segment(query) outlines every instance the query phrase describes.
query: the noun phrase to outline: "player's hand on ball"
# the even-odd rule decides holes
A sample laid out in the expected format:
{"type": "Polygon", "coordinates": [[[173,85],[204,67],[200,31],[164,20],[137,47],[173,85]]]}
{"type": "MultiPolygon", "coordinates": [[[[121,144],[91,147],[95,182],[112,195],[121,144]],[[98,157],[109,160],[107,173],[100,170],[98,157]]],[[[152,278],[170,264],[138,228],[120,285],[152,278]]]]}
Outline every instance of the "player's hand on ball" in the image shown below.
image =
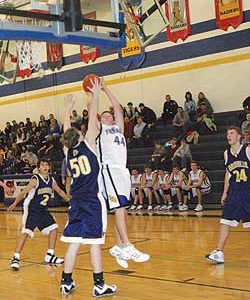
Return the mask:
{"type": "Polygon", "coordinates": [[[107,87],[103,77],[99,79],[101,80],[100,81],[102,88],[103,91],[107,90],[107,87]]]}
{"type": "Polygon", "coordinates": [[[92,87],[88,87],[89,91],[93,94],[95,94],[99,93],[102,89],[102,87],[100,81],[96,78],[93,79],[95,80],[90,79],[90,81],[92,85],[92,87]]]}

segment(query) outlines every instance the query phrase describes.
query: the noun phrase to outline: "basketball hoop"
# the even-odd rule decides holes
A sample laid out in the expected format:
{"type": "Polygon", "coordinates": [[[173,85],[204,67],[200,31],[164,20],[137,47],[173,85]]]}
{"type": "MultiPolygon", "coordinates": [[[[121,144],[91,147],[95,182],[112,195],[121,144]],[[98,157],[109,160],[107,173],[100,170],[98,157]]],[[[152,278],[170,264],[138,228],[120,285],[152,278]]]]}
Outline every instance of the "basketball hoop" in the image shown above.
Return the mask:
{"type": "MultiPolygon", "coordinates": [[[[19,40],[16,42],[17,52],[17,57],[18,69],[17,76],[24,78],[25,76],[30,77],[32,73],[38,72],[38,77],[43,77],[44,73],[42,66],[42,42],[38,41],[28,40],[19,40]]],[[[8,20],[17,24],[20,24],[32,26],[48,26],[48,21],[46,20],[23,17],[12,16],[8,18],[8,20]]],[[[33,9],[30,12],[34,12],[47,14],[49,11],[33,9]]]]}

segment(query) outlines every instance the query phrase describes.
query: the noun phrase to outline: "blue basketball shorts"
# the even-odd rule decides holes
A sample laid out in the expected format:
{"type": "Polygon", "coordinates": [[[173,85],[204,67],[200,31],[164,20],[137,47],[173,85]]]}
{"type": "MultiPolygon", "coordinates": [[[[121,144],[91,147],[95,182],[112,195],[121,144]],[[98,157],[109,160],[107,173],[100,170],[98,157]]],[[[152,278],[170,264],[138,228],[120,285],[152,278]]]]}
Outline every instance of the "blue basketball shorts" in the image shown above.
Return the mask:
{"type": "Polygon", "coordinates": [[[68,243],[93,244],[104,244],[107,225],[107,213],[105,200],[103,199],[102,195],[98,194],[99,195],[85,195],[76,198],[72,198],[70,202],[70,207],[68,213],[68,221],[66,225],[62,236],[61,241],[68,243]]]}
{"type": "Polygon", "coordinates": [[[242,190],[236,189],[234,190],[229,190],[227,199],[226,200],[224,205],[223,210],[222,216],[220,222],[221,224],[228,225],[233,227],[237,227],[240,221],[242,221],[244,229],[250,227],[250,190],[242,190]]]}
{"type": "Polygon", "coordinates": [[[23,224],[22,233],[26,233],[32,237],[34,237],[34,232],[35,228],[39,229],[43,235],[47,235],[53,230],[57,228],[58,228],[58,226],[55,220],[49,211],[45,210],[34,209],[30,209],[28,206],[24,206],[23,219],[22,218],[23,224]]]}

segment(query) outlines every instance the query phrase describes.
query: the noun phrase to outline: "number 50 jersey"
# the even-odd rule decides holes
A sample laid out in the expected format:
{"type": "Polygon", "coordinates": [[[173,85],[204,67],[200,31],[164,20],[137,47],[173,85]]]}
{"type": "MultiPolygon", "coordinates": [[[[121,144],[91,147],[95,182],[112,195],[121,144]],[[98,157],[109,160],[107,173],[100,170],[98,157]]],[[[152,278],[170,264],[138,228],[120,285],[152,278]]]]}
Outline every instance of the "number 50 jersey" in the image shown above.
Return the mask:
{"type": "Polygon", "coordinates": [[[98,160],[97,156],[87,143],[86,141],[82,141],[75,147],[68,150],[67,155],[67,167],[72,177],[70,192],[73,198],[80,198],[84,195],[89,196],[91,195],[96,196],[99,191],[99,187],[98,182],[100,169],[98,160]]]}
{"type": "Polygon", "coordinates": [[[109,165],[110,167],[115,166],[121,166],[126,167],[127,161],[127,153],[126,140],[124,136],[119,129],[118,125],[109,125],[101,124],[100,134],[97,140],[98,145],[97,146],[99,154],[101,165],[109,165]]]}
{"type": "Polygon", "coordinates": [[[227,169],[230,174],[229,185],[230,183],[230,189],[249,190],[250,192],[250,159],[247,154],[247,148],[244,144],[244,146],[242,146],[237,155],[233,155],[231,151],[232,150],[226,150],[227,155],[227,159],[225,163],[227,169]]]}

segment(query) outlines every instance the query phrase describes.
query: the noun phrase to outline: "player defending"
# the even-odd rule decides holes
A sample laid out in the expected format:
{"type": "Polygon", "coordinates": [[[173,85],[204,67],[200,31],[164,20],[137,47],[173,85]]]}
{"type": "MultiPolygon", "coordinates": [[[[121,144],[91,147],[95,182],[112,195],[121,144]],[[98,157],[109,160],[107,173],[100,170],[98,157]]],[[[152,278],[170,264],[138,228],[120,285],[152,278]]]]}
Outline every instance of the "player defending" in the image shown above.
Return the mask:
{"type": "Polygon", "coordinates": [[[230,126],[227,131],[227,139],[230,149],[225,151],[224,156],[226,169],[224,185],[224,190],[221,199],[221,204],[224,206],[221,220],[220,237],[216,250],[205,256],[208,261],[216,264],[220,263],[224,263],[224,256],[223,251],[230,232],[230,227],[237,227],[241,219],[243,223],[243,228],[250,228],[250,149],[250,145],[241,145],[240,142],[242,134],[240,128],[234,126],[230,126]]]}
{"type": "Polygon", "coordinates": [[[126,260],[131,259],[136,262],[144,262],[148,260],[150,256],[139,251],[130,242],[127,231],[126,220],[126,209],[129,205],[128,199],[130,195],[131,185],[129,170],[126,168],[127,160],[127,153],[126,140],[124,136],[124,126],[123,113],[121,105],[102,80],[102,89],[110,101],[114,109],[114,116],[108,111],[103,112],[101,116],[100,133],[98,139],[98,147],[101,165],[102,165],[102,176],[104,187],[104,196],[109,210],[115,210],[115,228],[117,240],[117,245],[116,245],[110,249],[110,254],[115,257],[119,265],[127,269],[128,265],[126,260]]]}
{"type": "Polygon", "coordinates": [[[60,265],[65,261],[61,258],[59,258],[54,255],[58,229],[58,225],[48,210],[47,207],[54,189],[64,200],[69,201],[69,196],[65,194],[63,190],[61,190],[54,179],[49,175],[50,167],[49,161],[45,159],[42,159],[37,162],[38,174],[33,176],[28,184],[17,196],[14,202],[7,210],[12,211],[21,200],[25,198],[23,206],[23,224],[22,233],[17,242],[16,248],[11,263],[11,268],[16,271],[19,270],[21,252],[22,252],[25,243],[28,236],[34,237],[34,230],[37,226],[43,235],[49,235],[48,250],[45,256],[44,262],[53,265],[60,265]]]}
{"type": "Polygon", "coordinates": [[[96,154],[96,138],[99,132],[96,121],[99,99],[99,94],[101,87],[96,80],[92,88],[88,94],[88,107],[89,113],[88,130],[84,138],[79,130],[70,126],[70,116],[73,106],[72,95],[66,96],[66,100],[64,127],[63,144],[64,144],[68,170],[72,176],[70,192],[72,197],[70,201],[70,208],[68,214],[68,220],[61,239],[63,242],[70,243],[65,258],[64,271],[62,275],[60,290],[63,295],[70,293],[76,286],[72,278],[74,268],[78,251],[81,244],[86,244],[91,245],[90,249],[93,272],[94,285],[93,292],[93,296],[98,297],[111,295],[115,293],[118,288],[114,285],[111,286],[104,283],[102,264],[102,257],[100,244],[105,243],[105,235],[107,223],[107,214],[105,201],[99,191],[98,179],[100,171],[99,164],[96,154]]]}

